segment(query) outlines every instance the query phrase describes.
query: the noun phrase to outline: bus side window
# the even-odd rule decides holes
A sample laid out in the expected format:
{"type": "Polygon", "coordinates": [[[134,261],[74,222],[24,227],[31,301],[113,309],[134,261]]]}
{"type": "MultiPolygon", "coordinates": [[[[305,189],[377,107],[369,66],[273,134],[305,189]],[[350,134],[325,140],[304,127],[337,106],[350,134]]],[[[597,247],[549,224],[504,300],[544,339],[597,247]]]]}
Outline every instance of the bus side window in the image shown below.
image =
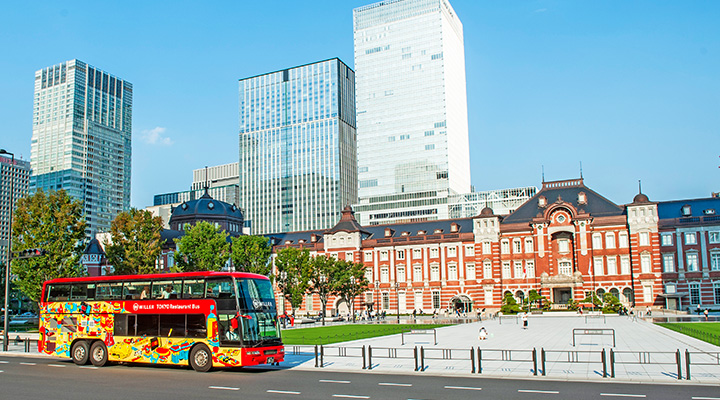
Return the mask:
{"type": "Polygon", "coordinates": [[[187,314],[187,337],[194,338],[207,338],[207,326],[204,314],[187,314]]]}
{"type": "Polygon", "coordinates": [[[185,337],[186,320],[185,315],[181,314],[160,314],[160,337],[185,337]]]}
{"type": "Polygon", "coordinates": [[[83,301],[87,300],[87,284],[83,283],[77,283],[71,285],[71,290],[69,299],[72,301],[83,301]]]}
{"type": "Polygon", "coordinates": [[[121,296],[122,292],[122,282],[111,282],[109,283],[98,283],[95,289],[95,300],[119,300],[123,298],[121,296]]]}
{"type": "Polygon", "coordinates": [[[114,336],[134,336],[134,319],[134,315],[122,314],[114,314],[114,336]],[[131,326],[133,334],[129,334],[128,329],[128,320],[132,318],[132,322],[131,326]]]}
{"type": "Polygon", "coordinates": [[[204,279],[193,279],[191,280],[184,280],[182,292],[182,298],[204,298],[205,283],[204,279]]]}
{"type": "Polygon", "coordinates": [[[66,284],[57,284],[55,285],[51,285],[48,291],[48,297],[47,301],[51,302],[56,301],[68,301],[70,294],[70,285],[66,284]]]}

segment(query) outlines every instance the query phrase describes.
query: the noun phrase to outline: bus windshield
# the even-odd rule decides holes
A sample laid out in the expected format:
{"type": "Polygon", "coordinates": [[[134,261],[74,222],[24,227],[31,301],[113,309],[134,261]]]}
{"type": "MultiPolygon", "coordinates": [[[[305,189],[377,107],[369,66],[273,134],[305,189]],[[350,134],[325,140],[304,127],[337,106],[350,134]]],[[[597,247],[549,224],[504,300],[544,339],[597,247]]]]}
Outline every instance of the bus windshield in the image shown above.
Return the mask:
{"type": "Polygon", "coordinates": [[[267,280],[244,278],[237,278],[238,297],[240,310],[239,324],[241,340],[246,343],[261,343],[271,340],[279,340],[280,337],[276,315],[276,309],[274,296],[271,282],[267,280]]]}

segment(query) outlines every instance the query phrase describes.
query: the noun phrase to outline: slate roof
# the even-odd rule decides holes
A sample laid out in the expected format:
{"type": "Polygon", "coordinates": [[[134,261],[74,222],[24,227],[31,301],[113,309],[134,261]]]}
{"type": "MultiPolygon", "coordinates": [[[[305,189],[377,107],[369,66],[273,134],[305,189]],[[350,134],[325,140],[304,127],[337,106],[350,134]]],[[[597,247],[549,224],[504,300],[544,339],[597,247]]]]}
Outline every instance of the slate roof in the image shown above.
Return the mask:
{"type": "Polygon", "coordinates": [[[190,217],[198,215],[206,216],[231,217],[240,221],[244,220],[242,212],[237,206],[218,200],[212,198],[208,193],[206,188],[204,195],[197,199],[184,202],[179,206],[174,208],[171,217],[171,222],[176,219],[184,219],[184,217],[190,217]]]}
{"type": "Polygon", "coordinates": [[[544,208],[538,207],[538,200],[542,195],[546,198],[548,207],[560,199],[564,202],[569,203],[577,210],[586,212],[595,217],[608,216],[623,215],[625,211],[623,207],[617,205],[584,185],[583,178],[570,180],[543,182],[543,188],[530,199],[508,216],[503,219],[503,224],[512,223],[528,223],[544,211],[544,208]],[[582,192],[586,195],[586,204],[578,204],[578,194],[582,192]]]}
{"type": "Polygon", "coordinates": [[[705,216],[720,215],[720,198],[716,197],[711,197],[712,198],[678,200],[659,202],[658,205],[658,215],[660,219],[669,219],[691,217],[698,217],[705,216]],[[691,205],[691,216],[686,216],[682,214],[682,207],[685,205],[691,205]],[[715,214],[705,214],[705,210],[715,210],[715,214]]]}
{"type": "Polygon", "coordinates": [[[105,255],[104,249],[103,248],[100,242],[97,238],[93,238],[89,243],[83,253],[84,254],[98,254],[105,255]]]}

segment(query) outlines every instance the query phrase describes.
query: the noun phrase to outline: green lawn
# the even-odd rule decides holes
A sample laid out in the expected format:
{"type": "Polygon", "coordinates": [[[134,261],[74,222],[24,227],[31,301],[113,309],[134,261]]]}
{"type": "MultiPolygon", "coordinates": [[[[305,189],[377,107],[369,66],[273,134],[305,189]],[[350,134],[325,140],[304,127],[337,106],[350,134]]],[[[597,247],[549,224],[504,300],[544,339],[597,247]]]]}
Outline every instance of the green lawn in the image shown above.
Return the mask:
{"type": "Polygon", "coordinates": [[[716,345],[720,346],[720,322],[697,322],[695,323],[657,323],[661,326],[707,342],[716,345]]]}
{"type": "Polygon", "coordinates": [[[321,327],[291,329],[282,331],[282,338],[284,343],[288,345],[310,345],[321,344],[323,345],[360,339],[390,335],[399,333],[403,330],[412,329],[431,329],[446,326],[446,324],[385,324],[381,325],[365,324],[350,324],[346,325],[340,325],[321,327]]]}

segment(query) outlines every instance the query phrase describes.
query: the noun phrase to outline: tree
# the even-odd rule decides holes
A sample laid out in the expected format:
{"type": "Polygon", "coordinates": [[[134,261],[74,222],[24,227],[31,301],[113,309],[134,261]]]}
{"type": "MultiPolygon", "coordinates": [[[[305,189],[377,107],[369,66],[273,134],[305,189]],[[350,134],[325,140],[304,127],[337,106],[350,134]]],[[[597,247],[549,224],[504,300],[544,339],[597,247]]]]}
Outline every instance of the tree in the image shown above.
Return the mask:
{"type": "Polygon", "coordinates": [[[338,260],[336,263],[337,268],[334,278],[337,282],[334,287],[334,294],[339,296],[349,303],[351,314],[353,318],[353,323],[355,320],[355,310],[354,308],[355,298],[365,292],[369,286],[369,282],[365,274],[366,268],[363,263],[358,263],[342,260],[338,260]]]}
{"type": "Polygon", "coordinates": [[[619,301],[612,293],[606,292],[603,296],[604,306],[602,310],[603,313],[617,313],[622,308],[622,304],[619,301]]]}
{"type": "Polygon", "coordinates": [[[502,301],[502,305],[500,311],[504,314],[515,314],[519,312],[520,308],[511,292],[506,292],[502,301]]]}
{"type": "Polygon", "coordinates": [[[86,273],[78,263],[85,246],[85,235],[86,223],[82,215],[82,203],[69,197],[64,190],[45,192],[39,188],[34,194],[18,200],[14,211],[12,252],[17,252],[28,249],[37,248],[45,250],[44,256],[29,259],[13,260],[11,264],[11,272],[18,277],[14,282],[17,288],[34,301],[39,301],[43,282],[53,278],[82,276],[86,273]]]}
{"type": "Polygon", "coordinates": [[[162,218],[158,216],[154,217],[149,211],[133,209],[119,213],[111,224],[111,244],[105,244],[106,252],[109,264],[113,266],[115,274],[141,274],[156,273],[156,261],[161,252],[162,243],[161,234],[163,227],[162,218]]]}
{"type": "Polygon", "coordinates": [[[326,307],[329,296],[335,291],[335,287],[339,282],[336,278],[336,273],[338,266],[338,260],[324,255],[318,255],[310,260],[309,277],[309,291],[317,294],[321,302],[322,318],[322,325],[325,325],[326,307]]]}
{"type": "Polygon", "coordinates": [[[224,231],[220,231],[215,225],[205,221],[201,221],[187,228],[184,235],[180,239],[178,243],[177,261],[179,269],[184,272],[197,271],[219,271],[224,267],[229,258],[230,250],[230,244],[227,240],[228,234],[224,231]]]}
{"type": "Polygon", "coordinates": [[[289,302],[291,306],[291,312],[294,316],[294,310],[302,305],[303,298],[309,287],[309,278],[310,258],[308,249],[301,250],[293,248],[285,248],[278,251],[275,260],[275,264],[277,272],[275,277],[279,289],[283,295],[283,298],[289,302]]]}
{"type": "Polygon", "coordinates": [[[232,238],[232,248],[231,259],[236,270],[269,276],[272,270],[270,260],[272,249],[268,239],[261,236],[241,236],[232,238]]]}

